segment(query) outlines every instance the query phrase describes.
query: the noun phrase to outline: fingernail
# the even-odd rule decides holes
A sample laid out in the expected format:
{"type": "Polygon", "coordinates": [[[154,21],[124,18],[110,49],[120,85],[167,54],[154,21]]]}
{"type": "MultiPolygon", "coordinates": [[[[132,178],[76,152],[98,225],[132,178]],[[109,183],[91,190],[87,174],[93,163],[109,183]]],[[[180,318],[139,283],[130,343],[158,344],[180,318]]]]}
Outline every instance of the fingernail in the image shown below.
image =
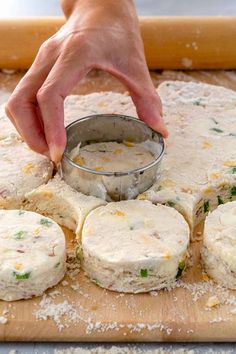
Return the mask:
{"type": "Polygon", "coordinates": [[[61,160],[64,150],[65,149],[59,146],[57,146],[53,144],[49,144],[49,148],[51,160],[56,164],[61,160]]]}

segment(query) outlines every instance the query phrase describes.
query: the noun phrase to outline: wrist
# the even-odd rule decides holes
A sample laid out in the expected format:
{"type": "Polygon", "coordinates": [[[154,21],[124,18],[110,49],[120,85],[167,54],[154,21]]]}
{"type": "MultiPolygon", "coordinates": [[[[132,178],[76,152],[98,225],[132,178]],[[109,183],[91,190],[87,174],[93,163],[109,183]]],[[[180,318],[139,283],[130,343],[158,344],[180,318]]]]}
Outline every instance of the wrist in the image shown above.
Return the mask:
{"type": "Polygon", "coordinates": [[[103,12],[111,13],[111,15],[115,12],[124,12],[124,16],[131,12],[135,12],[135,8],[133,0],[121,0],[117,1],[111,0],[60,0],[61,6],[62,9],[67,19],[68,18],[73,14],[77,15],[76,14],[82,9],[87,10],[94,10],[99,9],[105,11],[103,12]]]}

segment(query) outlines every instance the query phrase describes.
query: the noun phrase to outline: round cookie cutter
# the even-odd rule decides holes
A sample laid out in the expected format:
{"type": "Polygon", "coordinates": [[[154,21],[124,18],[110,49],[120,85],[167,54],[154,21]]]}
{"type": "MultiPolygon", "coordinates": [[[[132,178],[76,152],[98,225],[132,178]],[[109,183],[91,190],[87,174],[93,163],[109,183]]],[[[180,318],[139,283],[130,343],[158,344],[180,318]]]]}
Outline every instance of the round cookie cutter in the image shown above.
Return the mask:
{"type": "Polygon", "coordinates": [[[102,198],[108,201],[116,201],[129,199],[133,199],[139,194],[150,188],[153,184],[160,176],[160,165],[165,149],[165,145],[163,137],[138,119],[129,116],[113,114],[97,114],[78,119],[66,127],[67,137],[67,145],[61,163],[60,173],[63,179],[76,190],[85,194],[102,198]],[[69,156],[72,149],[76,147],[80,142],[81,147],[92,143],[114,141],[121,143],[123,140],[139,143],[143,142],[147,143],[154,157],[153,161],[147,165],[139,168],[123,172],[97,171],[84,166],[81,166],[74,162],[69,156]]]}

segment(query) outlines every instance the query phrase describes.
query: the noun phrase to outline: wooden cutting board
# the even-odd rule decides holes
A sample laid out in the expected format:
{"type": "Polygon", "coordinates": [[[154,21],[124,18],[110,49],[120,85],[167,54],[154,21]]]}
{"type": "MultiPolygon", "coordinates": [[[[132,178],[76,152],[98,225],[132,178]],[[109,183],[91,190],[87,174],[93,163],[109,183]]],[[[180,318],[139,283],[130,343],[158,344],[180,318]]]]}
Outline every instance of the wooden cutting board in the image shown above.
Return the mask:
{"type": "MultiPolygon", "coordinates": [[[[40,306],[41,298],[9,303],[1,301],[0,306],[0,313],[8,308],[9,312],[6,316],[9,320],[7,324],[0,326],[0,340],[15,341],[226,341],[234,341],[236,336],[236,315],[230,313],[236,306],[228,306],[224,305],[210,310],[206,310],[206,302],[209,297],[218,293],[224,297],[228,297],[230,292],[217,289],[216,285],[203,280],[200,264],[199,253],[201,242],[197,242],[192,246],[193,258],[193,265],[188,269],[184,278],[180,283],[181,287],[170,291],[152,292],[151,294],[127,295],[120,294],[102,289],[88,280],[81,270],[72,282],[67,276],[65,281],[47,292],[46,301],[51,301],[48,305],[40,306]],[[36,321],[35,311],[42,317],[53,313],[52,319],[36,321]],[[188,287],[191,283],[193,288],[184,289],[183,285],[188,287]],[[63,330],[59,330],[60,326],[64,326],[63,330]]],[[[68,241],[68,246],[70,249],[73,245],[69,240],[73,239],[73,234],[65,230],[68,241]]]]}
{"type": "MultiPolygon", "coordinates": [[[[10,303],[0,302],[0,316],[4,315],[9,321],[5,324],[0,324],[0,341],[7,341],[163,341],[236,341],[236,315],[231,313],[236,307],[236,292],[223,290],[207,281],[201,270],[199,255],[200,241],[192,244],[193,264],[187,271],[179,288],[168,291],[154,292],[150,294],[124,295],[104,290],[89,281],[84,275],[82,271],[72,280],[66,278],[65,282],[48,291],[42,303],[42,298],[38,298],[10,303]],[[216,294],[224,302],[232,304],[210,309],[205,306],[209,297],[216,294]],[[57,318],[45,318],[50,312],[57,315],[57,318]],[[35,313],[45,320],[37,320],[35,313]],[[57,327],[64,326],[61,332],[57,327]]],[[[211,83],[220,84],[236,89],[236,77],[235,72],[177,72],[170,71],[159,73],[151,73],[155,84],[165,79],[198,80],[211,83]]],[[[125,91],[122,86],[108,75],[95,72],[74,89],[74,93],[85,93],[102,90],[125,91]]],[[[0,73],[0,101],[5,100],[23,74],[17,73],[11,76],[0,73]]],[[[68,248],[73,247],[73,236],[70,232],[65,231],[68,241],[68,248]]]]}

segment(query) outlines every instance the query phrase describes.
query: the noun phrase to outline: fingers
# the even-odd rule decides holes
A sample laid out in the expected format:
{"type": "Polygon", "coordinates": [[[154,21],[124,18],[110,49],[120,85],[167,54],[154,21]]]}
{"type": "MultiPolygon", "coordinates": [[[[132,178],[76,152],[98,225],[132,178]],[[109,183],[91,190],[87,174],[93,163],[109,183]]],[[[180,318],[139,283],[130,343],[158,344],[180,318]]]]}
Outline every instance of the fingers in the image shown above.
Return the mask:
{"type": "Polygon", "coordinates": [[[54,48],[49,41],[44,43],[39,52],[33,64],[26,74],[17,86],[6,105],[6,113],[20,134],[27,143],[29,147],[37,152],[47,154],[48,148],[44,133],[43,126],[36,98],[36,93],[43,83],[52,67],[56,59],[57,54],[54,48]]]}
{"type": "Polygon", "coordinates": [[[66,133],[64,125],[64,100],[67,95],[79,80],[86,75],[89,70],[88,66],[84,64],[85,61],[77,57],[79,56],[74,57],[73,51],[65,51],[66,54],[62,54],[58,59],[56,63],[50,72],[47,78],[40,89],[37,94],[37,99],[42,116],[46,141],[49,147],[50,154],[51,158],[55,163],[59,162],[64,151],[66,143],[66,133]]]}
{"type": "Polygon", "coordinates": [[[144,121],[148,125],[156,131],[162,134],[165,139],[169,135],[163,119],[162,114],[162,106],[161,101],[154,87],[147,68],[146,63],[142,60],[134,62],[133,59],[131,64],[126,63],[125,68],[127,69],[125,73],[123,70],[111,68],[105,69],[108,71],[119,79],[128,89],[131,95],[133,101],[136,107],[137,113],[140,119],[144,121]]]}

